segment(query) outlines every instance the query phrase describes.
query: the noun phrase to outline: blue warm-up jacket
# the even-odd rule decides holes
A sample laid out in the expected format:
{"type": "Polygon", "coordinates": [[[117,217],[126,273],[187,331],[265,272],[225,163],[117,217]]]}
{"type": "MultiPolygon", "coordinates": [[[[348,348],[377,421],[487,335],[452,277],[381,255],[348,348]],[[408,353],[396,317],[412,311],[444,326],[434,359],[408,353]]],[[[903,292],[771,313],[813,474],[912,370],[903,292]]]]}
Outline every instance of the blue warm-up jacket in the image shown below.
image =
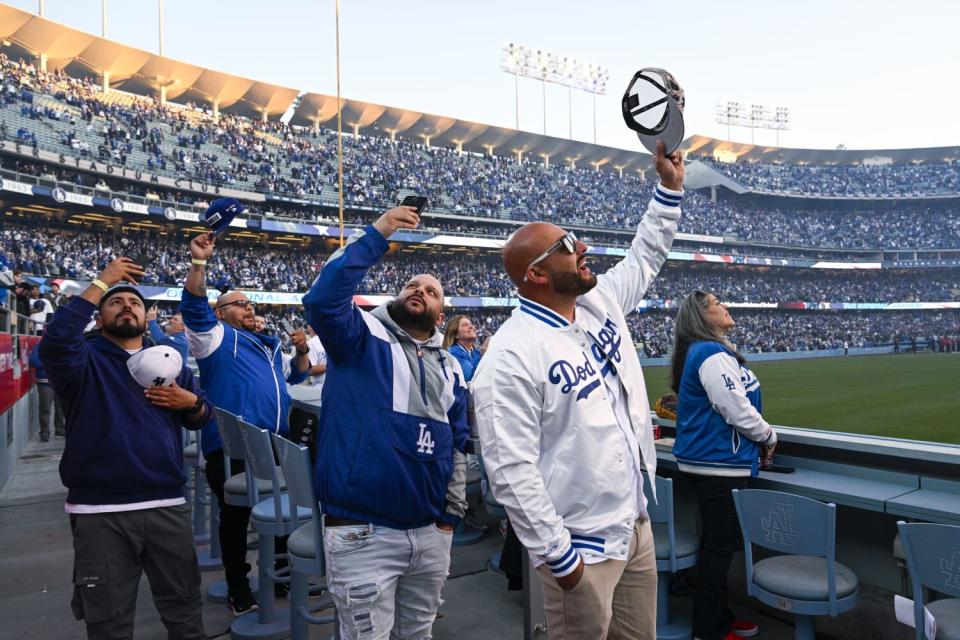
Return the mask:
{"type": "Polygon", "coordinates": [[[352,300],[355,290],[369,268],[388,250],[388,242],[372,225],[329,259],[303,302],[308,320],[327,350],[328,368],[323,389],[314,484],[325,514],[364,521],[400,529],[420,527],[436,521],[457,523],[465,511],[465,449],[469,435],[466,419],[466,387],[459,364],[441,348],[442,338],[438,330],[425,342],[416,341],[395,323],[384,305],[368,313],[359,309],[352,300]]]}
{"type": "MultiPolygon", "coordinates": [[[[252,425],[283,435],[288,435],[288,416],[291,400],[284,380],[280,339],[232,327],[217,320],[206,297],[196,296],[184,288],[180,307],[191,351],[199,366],[201,382],[210,400],[214,405],[239,417],[252,425]]],[[[202,450],[205,456],[223,447],[215,419],[204,427],[201,436],[202,450]]],[[[286,382],[297,385],[307,377],[307,372],[299,372],[293,366],[286,382]]]]}

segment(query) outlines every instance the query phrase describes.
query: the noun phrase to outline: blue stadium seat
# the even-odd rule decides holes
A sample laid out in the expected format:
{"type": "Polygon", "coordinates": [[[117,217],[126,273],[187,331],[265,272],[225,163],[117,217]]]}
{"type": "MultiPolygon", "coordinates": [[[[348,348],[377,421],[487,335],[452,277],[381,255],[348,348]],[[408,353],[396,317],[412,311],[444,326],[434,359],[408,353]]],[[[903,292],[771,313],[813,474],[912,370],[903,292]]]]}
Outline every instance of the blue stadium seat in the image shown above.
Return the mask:
{"type": "Polygon", "coordinates": [[[657,596],[657,640],[690,640],[692,627],[688,620],[671,620],[669,609],[670,583],[671,575],[679,571],[696,565],[700,547],[700,541],[695,531],[675,526],[674,515],[673,480],[659,476],[654,476],[657,500],[652,497],[650,477],[644,472],[644,490],[647,500],[647,509],[653,532],[658,575],[657,596]]]}
{"type": "Polygon", "coordinates": [[[310,520],[305,522],[290,535],[287,546],[291,568],[290,611],[290,626],[293,640],[307,640],[309,633],[308,624],[328,624],[336,622],[336,616],[315,616],[315,612],[334,606],[329,596],[311,606],[308,602],[310,576],[317,576],[325,580],[325,564],[322,541],[323,537],[322,518],[312,485],[312,472],[308,450],[276,434],[272,434],[273,443],[287,482],[289,504],[298,511],[310,511],[310,520]]]}
{"type": "Polygon", "coordinates": [[[905,552],[914,596],[914,624],[916,632],[916,640],[929,640],[924,631],[924,605],[934,617],[937,623],[936,638],[940,640],[960,640],[960,526],[924,523],[907,523],[899,520],[898,527],[905,552]],[[927,602],[925,596],[925,587],[950,597],[927,602]]]}
{"type": "MultiPolygon", "coordinates": [[[[475,544],[481,541],[486,536],[486,530],[472,527],[466,524],[465,519],[462,519],[454,531],[452,544],[456,546],[463,546],[475,544]]],[[[482,471],[474,468],[468,464],[466,470],[466,485],[465,490],[468,503],[470,503],[471,499],[481,495],[482,489],[482,471]]]]}
{"type": "Polygon", "coordinates": [[[291,503],[287,494],[282,491],[286,484],[281,481],[282,474],[275,464],[273,448],[267,431],[238,419],[238,429],[242,439],[248,476],[270,485],[269,496],[252,507],[251,520],[260,540],[258,560],[258,570],[259,584],[268,588],[261,588],[258,599],[259,610],[239,616],[231,626],[231,636],[235,639],[282,640],[290,635],[290,618],[288,612],[277,606],[274,590],[269,587],[275,584],[289,584],[290,578],[275,569],[274,564],[278,556],[275,552],[276,537],[290,536],[301,524],[310,521],[311,511],[291,503]]]}
{"type": "Polygon", "coordinates": [[[857,576],[850,569],[835,561],[836,506],[787,493],[763,490],[732,490],[744,543],[747,593],[770,606],[795,615],[795,639],[800,640],[814,640],[814,616],[827,615],[836,616],[853,608],[858,601],[859,587],[857,576]],[[766,558],[754,563],[752,544],[784,554],[766,558]]]}
{"type": "MultiPolygon", "coordinates": [[[[245,454],[243,441],[239,431],[238,418],[231,413],[219,408],[215,408],[218,431],[223,445],[225,472],[224,501],[231,505],[252,508],[256,501],[250,498],[254,490],[258,491],[258,499],[270,489],[265,484],[255,485],[253,476],[248,476],[245,472],[231,475],[230,460],[245,461],[245,454]]],[[[207,590],[207,600],[216,603],[226,603],[228,598],[228,588],[225,580],[219,580],[212,584],[207,590]]],[[[211,509],[211,531],[219,531],[219,507],[215,503],[211,509]]],[[[250,576],[249,580],[252,593],[258,595],[259,584],[257,576],[250,576]]],[[[215,536],[216,553],[219,558],[219,536],[215,536]]],[[[210,554],[213,554],[214,546],[212,542],[210,554]]]]}

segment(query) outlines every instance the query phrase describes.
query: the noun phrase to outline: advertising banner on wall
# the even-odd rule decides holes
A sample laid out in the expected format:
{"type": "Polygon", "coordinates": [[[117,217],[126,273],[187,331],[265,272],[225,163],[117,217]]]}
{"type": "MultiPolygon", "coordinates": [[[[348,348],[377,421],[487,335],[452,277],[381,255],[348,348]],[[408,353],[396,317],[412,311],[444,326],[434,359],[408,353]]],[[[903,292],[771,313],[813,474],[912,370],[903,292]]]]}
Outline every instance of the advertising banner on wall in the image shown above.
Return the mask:
{"type": "Polygon", "coordinates": [[[15,354],[13,337],[8,334],[0,334],[0,413],[5,412],[14,405],[19,397],[19,380],[15,379],[15,354]]]}

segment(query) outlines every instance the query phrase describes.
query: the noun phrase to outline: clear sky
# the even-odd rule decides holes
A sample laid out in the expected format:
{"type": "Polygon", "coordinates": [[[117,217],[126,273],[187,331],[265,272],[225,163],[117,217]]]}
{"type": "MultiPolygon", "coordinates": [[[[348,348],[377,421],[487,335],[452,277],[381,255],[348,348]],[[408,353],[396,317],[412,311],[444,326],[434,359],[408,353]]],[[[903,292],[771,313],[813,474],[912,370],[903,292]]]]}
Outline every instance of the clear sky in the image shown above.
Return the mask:
{"type": "MultiPolygon", "coordinates": [[[[960,145],[960,0],[808,0],[658,1],[484,0],[341,0],[342,96],[509,127],[514,127],[514,80],[499,70],[499,46],[507,40],[606,66],[610,71],[609,94],[597,99],[598,143],[640,150],[640,145],[621,120],[618,102],[633,72],[644,66],[661,66],[673,72],[687,93],[687,132],[726,138],[726,127],[714,122],[715,104],[731,100],[791,108],[791,130],[781,134],[782,146],[832,149],[842,143],[851,149],[945,146],[960,145]]],[[[334,0],[164,0],[164,54],[187,62],[303,90],[335,93],[334,0]]],[[[108,0],[108,38],[148,50],[158,50],[157,0],[108,0]]],[[[100,34],[100,0],[46,0],[46,17],[82,30],[100,34]]],[[[543,132],[543,103],[539,81],[520,79],[520,129],[543,132]]],[[[546,133],[564,138],[570,133],[567,89],[548,84],[546,133]]],[[[574,92],[572,103],[573,138],[592,141],[592,102],[588,94],[574,92]]],[[[36,13],[38,0],[13,0],[8,3],[36,13]]],[[[774,132],[756,131],[756,143],[774,145],[774,132]]],[[[750,142],[750,130],[733,128],[732,139],[750,142]]]]}

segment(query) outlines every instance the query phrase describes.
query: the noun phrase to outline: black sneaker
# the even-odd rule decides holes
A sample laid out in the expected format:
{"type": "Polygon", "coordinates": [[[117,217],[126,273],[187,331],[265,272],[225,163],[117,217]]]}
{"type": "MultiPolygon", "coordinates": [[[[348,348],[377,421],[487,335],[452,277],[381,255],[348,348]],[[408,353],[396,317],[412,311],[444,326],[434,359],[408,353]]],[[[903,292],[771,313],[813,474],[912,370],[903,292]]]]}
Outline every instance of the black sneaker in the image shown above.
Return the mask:
{"type": "Polygon", "coordinates": [[[249,589],[235,596],[229,595],[227,604],[235,616],[239,616],[258,609],[258,603],[249,589]]]}

